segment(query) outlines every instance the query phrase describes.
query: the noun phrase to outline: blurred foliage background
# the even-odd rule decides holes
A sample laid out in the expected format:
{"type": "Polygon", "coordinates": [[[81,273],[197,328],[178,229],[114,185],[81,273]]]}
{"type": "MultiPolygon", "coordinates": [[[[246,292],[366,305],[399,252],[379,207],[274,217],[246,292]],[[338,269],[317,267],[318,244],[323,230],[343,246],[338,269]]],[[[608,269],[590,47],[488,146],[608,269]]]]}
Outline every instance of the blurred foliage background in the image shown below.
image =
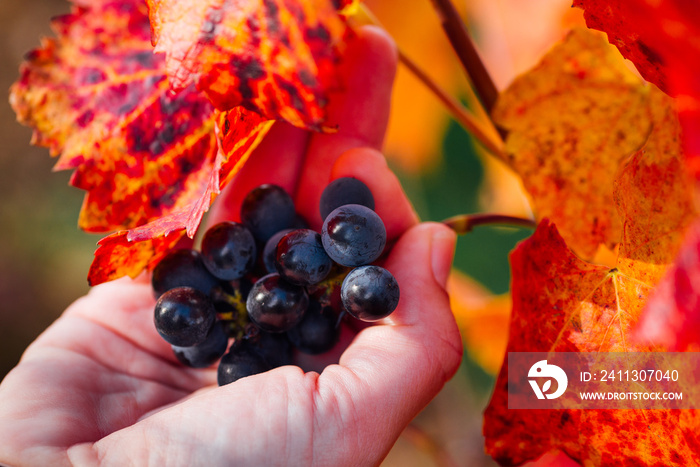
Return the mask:
{"type": "MultiPolygon", "coordinates": [[[[2,221],[0,232],[0,379],[16,365],[24,349],[74,300],[88,290],[86,277],[98,237],[78,231],[77,222],[83,192],[68,186],[69,172],[52,172],[53,161],[46,149],[30,146],[31,130],[18,124],[6,98],[0,105],[0,214],[2,221]]],[[[482,227],[459,239],[454,266],[460,271],[450,282],[453,307],[465,341],[465,358],[459,373],[404,433],[384,463],[397,466],[438,465],[486,466],[495,464],[483,452],[480,415],[487,403],[506,346],[509,305],[507,294],[509,283],[508,252],[530,231],[482,227]]],[[[529,206],[518,181],[502,164],[484,153],[442,108],[441,103],[401,66],[394,91],[392,115],[385,152],[422,219],[438,221],[460,213],[493,212],[529,216],[529,206]]],[[[580,13],[571,10],[568,0],[472,0],[455,2],[470,26],[486,64],[499,88],[504,88],[515,75],[528,69],[571,26],[581,22],[580,13]]],[[[455,97],[463,97],[468,83],[445,38],[429,0],[369,0],[365,1],[406,54],[425,69],[431,77],[455,97]]],[[[40,45],[40,37],[52,35],[48,19],[71,9],[65,0],[26,0],[22,2],[0,2],[0,89],[8,90],[17,77],[23,54],[40,45]]]]}
{"type": "Polygon", "coordinates": [[[68,186],[69,172],[52,173],[53,159],[49,157],[48,149],[30,146],[31,130],[18,124],[8,102],[9,88],[19,75],[18,69],[25,53],[39,45],[41,37],[51,35],[49,17],[69,12],[69,4],[62,0],[27,0],[22,2],[0,1],[0,87],[4,96],[0,104],[0,214],[1,221],[0,236],[0,379],[17,363],[24,348],[44,329],[49,325],[68,304],[87,291],[86,275],[98,237],[81,232],[77,227],[77,218],[83,195],[81,191],[68,186]]]}

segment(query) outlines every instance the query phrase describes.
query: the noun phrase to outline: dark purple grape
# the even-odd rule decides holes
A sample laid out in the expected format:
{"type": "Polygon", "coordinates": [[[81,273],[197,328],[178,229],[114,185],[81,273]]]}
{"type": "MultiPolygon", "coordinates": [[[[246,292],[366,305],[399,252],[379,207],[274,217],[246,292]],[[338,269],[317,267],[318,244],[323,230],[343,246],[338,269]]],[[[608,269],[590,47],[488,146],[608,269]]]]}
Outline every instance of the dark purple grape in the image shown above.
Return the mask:
{"type": "Polygon", "coordinates": [[[267,241],[263,250],[262,260],[265,267],[267,273],[273,273],[277,272],[275,261],[277,249],[277,245],[279,241],[283,236],[292,231],[292,229],[284,229],[274,234],[268,241],[267,241]]]}
{"type": "Polygon", "coordinates": [[[275,368],[293,363],[293,357],[292,346],[285,333],[271,333],[260,330],[258,335],[255,339],[251,339],[252,344],[258,352],[269,364],[271,368],[275,368]]]}
{"type": "Polygon", "coordinates": [[[287,282],[278,274],[270,274],[258,280],[253,286],[247,298],[247,307],[249,318],[262,330],[270,332],[284,332],[296,325],[302,318],[308,306],[308,296],[305,290],[301,287],[293,285],[287,282]]]}
{"type": "Polygon", "coordinates": [[[219,282],[208,270],[205,266],[200,253],[198,251],[189,249],[179,249],[170,251],[155,267],[152,276],[152,287],[157,298],[167,291],[179,287],[192,287],[208,295],[219,282]]]}
{"type": "Polygon", "coordinates": [[[392,313],[398,304],[400,295],[398,283],[389,271],[378,266],[371,265],[355,268],[349,273],[344,280],[341,287],[341,298],[344,308],[355,318],[364,321],[375,321],[383,318],[392,313]]]}
{"type": "Polygon", "coordinates": [[[292,198],[287,193],[283,188],[275,185],[265,184],[250,191],[243,201],[241,208],[241,220],[250,230],[258,242],[263,246],[272,235],[281,230],[293,227],[297,221],[297,216],[292,198]]]}
{"type": "Polygon", "coordinates": [[[344,266],[352,267],[369,264],[380,256],[386,243],[386,229],[380,217],[372,210],[364,206],[353,204],[348,204],[340,207],[331,212],[325,219],[322,229],[322,242],[325,250],[332,260],[344,266]]]}
{"type": "Polygon", "coordinates": [[[325,219],[332,211],[341,206],[349,204],[355,204],[362,205],[374,210],[375,206],[374,198],[370,189],[361,181],[357,179],[349,177],[343,177],[333,181],[326,186],[321,195],[319,206],[321,219],[325,219]]]}
{"type": "Polygon", "coordinates": [[[219,386],[225,385],[251,375],[262,373],[271,369],[268,363],[246,340],[234,343],[229,351],[222,357],[217,370],[217,381],[219,386]]]}
{"type": "Polygon", "coordinates": [[[156,330],[169,344],[181,347],[188,347],[199,344],[205,340],[216,318],[216,313],[212,302],[209,297],[200,291],[190,287],[179,287],[166,292],[156,301],[154,317],[156,330]]]}
{"type": "Polygon", "coordinates": [[[290,342],[301,352],[309,354],[320,354],[328,351],[333,348],[338,341],[340,333],[340,329],[337,325],[338,319],[337,315],[331,307],[322,307],[317,301],[311,301],[310,305],[301,322],[296,326],[287,332],[287,336],[290,342]]]}
{"type": "Polygon", "coordinates": [[[223,356],[228,346],[228,337],[222,326],[219,322],[215,322],[204,341],[193,346],[187,347],[172,346],[174,353],[180,362],[190,367],[197,368],[204,368],[213,364],[223,356]]]}
{"type": "Polygon", "coordinates": [[[332,260],[325,251],[319,233],[309,229],[298,229],[290,232],[283,236],[277,245],[275,265],[278,272],[285,280],[293,284],[303,286],[319,283],[327,277],[332,267],[332,260]]]}
{"type": "Polygon", "coordinates": [[[203,261],[208,270],[215,276],[222,280],[234,280],[242,277],[251,270],[255,262],[257,252],[255,240],[252,234],[243,224],[226,221],[215,225],[207,230],[202,240],[201,251],[203,261]]]}

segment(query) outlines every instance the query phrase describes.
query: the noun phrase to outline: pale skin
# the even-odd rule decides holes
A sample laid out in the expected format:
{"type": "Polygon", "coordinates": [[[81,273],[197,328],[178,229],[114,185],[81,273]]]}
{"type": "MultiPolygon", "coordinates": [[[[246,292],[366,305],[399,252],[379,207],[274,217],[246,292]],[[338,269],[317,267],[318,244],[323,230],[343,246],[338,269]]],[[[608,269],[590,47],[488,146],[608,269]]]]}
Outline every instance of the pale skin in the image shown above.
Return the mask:
{"type": "Polygon", "coordinates": [[[337,364],[329,365],[319,373],[288,365],[217,388],[215,368],[192,370],[177,363],[168,344],[159,337],[153,325],[154,299],[147,276],[134,280],[124,279],[98,286],[71,306],[25,352],[19,364],[0,384],[0,463],[13,466],[60,465],[374,465],[384,458],[405,426],[434,397],[457,370],[462,356],[461,342],[445,290],[455,243],[455,234],[439,223],[420,223],[380,152],[389,110],[389,98],[396,65],[396,52],[390,39],[376,29],[363,28],[347,52],[347,86],[344,96],[332,104],[329,121],[340,125],[337,134],[312,134],[278,123],[247,166],[218,201],[209,222],[235,218],[243,194],[260,183],[275,182],[293,193],[297,204],[315,228],[321,225],[317,209],[321,189],[333,178],[355,175],[371,187],[390,238],[396,240],[384,266],[395,274],[401,289],[400,305],[390,317],[347,338],[337,364]]]}

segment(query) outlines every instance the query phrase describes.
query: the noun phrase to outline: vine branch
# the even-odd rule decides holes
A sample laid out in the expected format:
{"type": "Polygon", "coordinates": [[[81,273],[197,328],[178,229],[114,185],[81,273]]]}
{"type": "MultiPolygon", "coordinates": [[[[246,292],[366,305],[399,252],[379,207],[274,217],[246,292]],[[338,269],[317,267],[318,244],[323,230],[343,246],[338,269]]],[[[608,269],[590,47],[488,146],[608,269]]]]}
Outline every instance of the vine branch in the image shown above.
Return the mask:
{"type": "MultiPolygon", "coordinates": [[[[451,96],[433,80],[397,45],[399,61],[440,100],[456,121],[492,154],[502,159],[504,158],[504,144],[501,136],[486,113],[482,111],[483,119],[478,118],[457,100],[451,96]]],[[[364,3],[360,3],[358,15],[352,18],[357,21],[378,26],[385,29],[373,13],[364,3]]],[[[482,110],[479,106],[478,110],[482,110]]]]}
{"type": "Polygon", "coordinates": [[[482,124],[474,115],[434,82],[430,77],[399,49],[399,61],[412,73],[439,99],[457,121],[477,140],[491,153],[503,159],[503,142],[500,136],[494,131],[482,124]]]}
{"type": "Polygon", "coordinates": [[[462,214],[447,219],[441,222],[459,234],[465,234],[471,232],[474,227],[486,225],[497,225],[509,227],[517,227],[535,229],[537,225],[536,221],[533,219],[497,214],[462,214]]]}
{"type": "Polygon", "coordinates": [[[439,15],[442,26],[452,46],[477,92],[486,111],[490,114],[498,96],[498,91],[492,79],[479,55],[459,14],[450,0],[431,0],[439,15]]]}

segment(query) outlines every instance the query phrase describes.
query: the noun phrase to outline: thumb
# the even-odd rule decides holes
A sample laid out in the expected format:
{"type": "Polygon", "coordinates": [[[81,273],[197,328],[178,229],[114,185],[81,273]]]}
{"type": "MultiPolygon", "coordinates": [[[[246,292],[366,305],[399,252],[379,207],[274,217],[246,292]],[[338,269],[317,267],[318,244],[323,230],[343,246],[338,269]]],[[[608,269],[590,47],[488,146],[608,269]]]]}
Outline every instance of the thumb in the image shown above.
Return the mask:
{"type": "MultiPolygon", "coordinates": [[[[438,223],[424,223],[412,227],[403,234],[394,246],[384,266],[396,277],[401,295],[398,308],[380,324],[363,329],[341,357],[339,364],[327,367],[319,377],[318,390],[321,394],[334,394],[329,400],[334,406],[326,406],[327,398],[321,397],[317,407],[320,413],[329,413],[346,422],[343,426],[328,425],[324,428],[332,438],[343,439],[343,433],[357,433],[355,452],[374,451],[374,455],[385,455],[405,427],[430,401],[457,370],[462,356],[461,341],[444,286],[451,264],[456,238],[455,234],[448,228],[438,223]]],[[[363,459],[369,464],[378,459],[363,459]]]]}
{"type": "MultiPolygon", "coordinates": [[[[449,311],[448,297],[445,290],[452,263],[456,241],[456,233],[442,224],[431,222],[420,224],[407,231],[394,246],[391,253],[384,266],[396,277],[400,287],[401,301],[397,310],[390,317],[394,323],[429,325],[425,317],[425,303],[441,302],[442,307],[449,311]]],[[[437,328],[453,327],[454,318],[451,313],[444,313],[437,324],[437,328]]],[[[432,315],[430,321],[436,318],[432,315]]]]}

